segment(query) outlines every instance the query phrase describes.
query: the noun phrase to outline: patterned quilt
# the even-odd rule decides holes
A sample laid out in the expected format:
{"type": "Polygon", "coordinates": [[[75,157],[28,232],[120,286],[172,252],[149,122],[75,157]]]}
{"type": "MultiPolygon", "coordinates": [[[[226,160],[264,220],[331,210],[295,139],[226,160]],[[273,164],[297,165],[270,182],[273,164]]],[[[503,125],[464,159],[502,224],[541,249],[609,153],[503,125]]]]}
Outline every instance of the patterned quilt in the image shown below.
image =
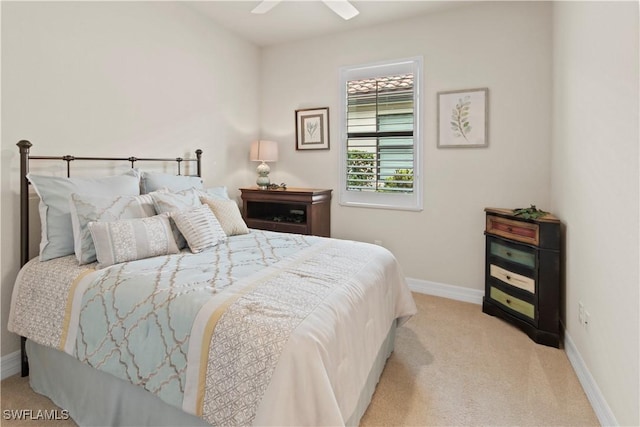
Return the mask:
{"type": "MultiPolygon", "coordinates": [[[[287,362],[295,352],[317,350],[341,352],[354,345],[341,341],[362,339],[379,311],[386,324],[379,326],[385,336],[391,320],[409,316],[415,312],[415,306],[393,257],[384,248],[356,242],[252,230],[251,234],[229,238],[227,242],[195,255],[189,252],[114,265],[97,271],[93,265],[79,267],[73,256],[45,262],[33,260],[21,270],[15,287],[9,324],[10,330],[41,344],[57,348],[96,368],[144,388],[169,404],[201,417],[212,425],[288,424],[306,423],[304,414],[279,397],[283,386],[296,388],[297,375],[308,375],[318,370],[318,378],[309,378],[310,384],[335,375],[327,391],[331,394],[344,394],[339,383],[340,367],[334,367],[320,355],[316,366],[296,367],[297,362],[287,362]],[[268,401],[271,409],[281,407],[277,416],[262,407],[268,401]],[[327,336],[327,325],[331,326],[336,336],[316,337],[319,333],[327,336]],[[377,294],[375,303],[366,302],[367,293],[377,294]],[[366,316],[355,310],[366,310],[366,316]]],[[[346,403],[328,409],[331,421],[344,422],[355,404],[347,397],[335,396],[346,403]]],[[[307,420],[317,424],[318,417],[307,420]]]]}

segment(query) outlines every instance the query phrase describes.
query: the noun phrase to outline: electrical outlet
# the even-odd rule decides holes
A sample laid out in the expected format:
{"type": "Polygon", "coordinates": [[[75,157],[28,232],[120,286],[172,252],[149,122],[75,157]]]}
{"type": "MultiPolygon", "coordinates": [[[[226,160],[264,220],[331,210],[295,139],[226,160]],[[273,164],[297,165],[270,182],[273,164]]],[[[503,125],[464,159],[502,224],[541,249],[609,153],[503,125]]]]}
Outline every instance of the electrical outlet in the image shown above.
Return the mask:
{"type": "Polygon", "coordinates": [[[579,300],[578,309],[578,319],[580,324],[583,325],[584,325],[585,321],[585,312],[583,303],[580,301],[579,300]]]}

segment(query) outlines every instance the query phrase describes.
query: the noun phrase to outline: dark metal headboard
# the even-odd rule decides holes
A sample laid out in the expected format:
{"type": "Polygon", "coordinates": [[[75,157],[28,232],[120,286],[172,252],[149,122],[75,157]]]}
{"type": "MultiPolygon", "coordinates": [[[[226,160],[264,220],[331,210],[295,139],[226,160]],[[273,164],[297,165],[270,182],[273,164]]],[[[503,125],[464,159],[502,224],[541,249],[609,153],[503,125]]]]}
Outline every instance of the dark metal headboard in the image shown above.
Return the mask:
{"type": "MultiPolygon", "coordinates": [[[[135,162],[143,161],[170,162],[177,162],[177,175],[181,175],[181,166],[182,162],[196,162],[196,175],[201,177],[201,161],[202,149],[195,150],[196,158],[192,158],[184,159],[180,157],[174,158],[103,157],[77,157],[69,155],[59,156],[31,156],[29,153],[32,143],[26,140],[22,140],[17,143],[20,154],[20,243],[21,247],[20,252],[21,256],[20,261],[20,267],[24,266],[29,260],[29,182],[26,176],[29,172],[29,164],[30,160],[61,160],[67,162],[67,177],[71,176],[70,162],[77,160],[102,161],[129,161],[133,169],[135,162]]],[[[28,376],[28,363],[25,348],[25,338],[21,337],[22,376],[28,376]]]]}

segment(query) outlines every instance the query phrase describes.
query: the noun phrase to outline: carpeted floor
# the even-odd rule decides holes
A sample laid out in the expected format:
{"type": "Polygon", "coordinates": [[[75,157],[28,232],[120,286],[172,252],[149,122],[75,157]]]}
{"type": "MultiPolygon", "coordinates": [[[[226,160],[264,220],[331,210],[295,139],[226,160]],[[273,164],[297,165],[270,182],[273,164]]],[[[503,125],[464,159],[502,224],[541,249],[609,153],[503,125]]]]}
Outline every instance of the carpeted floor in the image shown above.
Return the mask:
{"type": "MultiPolygon", "coordinates": [[[[421,294],[414,294],[420,312],[398,331],[395,350],[385,368],[370,406],[361,422],[361,426],[488,426],[599,426],[598,421],[563,350],[536,344],[519,330],[496,318],[483,314],[480,306],[421,294]]],[[[3,415],[2,426],[75,426],[72,420],[46,421],[21,421],[7,420],[7,409],[57,409],[48,399],[31,391],[27,379],[15,376],[2,381],[0,392],[3,415]]]]}

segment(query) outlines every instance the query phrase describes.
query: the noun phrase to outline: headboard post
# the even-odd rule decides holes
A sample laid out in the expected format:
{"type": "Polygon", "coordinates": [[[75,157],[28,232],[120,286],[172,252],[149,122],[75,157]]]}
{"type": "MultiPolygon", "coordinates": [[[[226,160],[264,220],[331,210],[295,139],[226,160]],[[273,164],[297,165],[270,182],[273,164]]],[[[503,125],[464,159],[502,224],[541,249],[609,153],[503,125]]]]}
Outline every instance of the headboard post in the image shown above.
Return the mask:
{"type": "Polygon", "coordinates": [[[29,184],[28,180],[26,176],[29,171],[29,151],[32,144],[27,140],[22,140],[17,143],[20,153],[20,237],[20,264],[22,268],[29,260],[29,192],[28,188],[29,184]]]}
{"type": "Polygon", "coordinates": [[[203,151],[200,149],[198,149],[194,152],[196,153],[197,171],[197,176],[201,177],[201,158],[203,151]]]}
{"type": "MultiPolygon", "coordinates": [[[[29,162],[29,150],[32,145],[28,140],[22,140],[17,143],[20,154],[20,246],[20,264],[22,268],[29,260],[29,194],[28,187],[29,183],[27,178],[29,162]]],[[[26,338],[21,336],[21,376],[25,377],[29,375],[28,357],[26,351],[26,338]]]]}

